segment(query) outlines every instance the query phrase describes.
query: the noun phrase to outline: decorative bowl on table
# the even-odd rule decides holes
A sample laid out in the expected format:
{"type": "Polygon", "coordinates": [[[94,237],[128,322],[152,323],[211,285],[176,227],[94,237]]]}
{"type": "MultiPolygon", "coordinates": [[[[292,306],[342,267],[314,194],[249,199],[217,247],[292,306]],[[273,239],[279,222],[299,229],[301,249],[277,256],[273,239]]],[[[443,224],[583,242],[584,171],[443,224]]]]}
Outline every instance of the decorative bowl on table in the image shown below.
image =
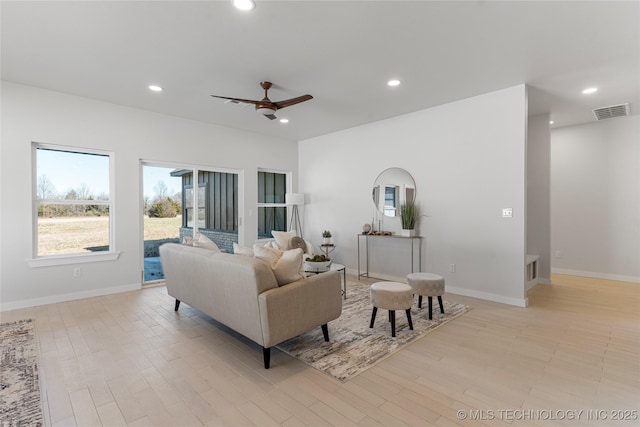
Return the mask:
{"type": "Polygon", "coordinates": [[[304,263],[304,267],[305,271],[322,271],[327,270],[331,263],[331,260],[324,255],[317,255],[312,258],[310,257],[305,259],[304,263]]]}

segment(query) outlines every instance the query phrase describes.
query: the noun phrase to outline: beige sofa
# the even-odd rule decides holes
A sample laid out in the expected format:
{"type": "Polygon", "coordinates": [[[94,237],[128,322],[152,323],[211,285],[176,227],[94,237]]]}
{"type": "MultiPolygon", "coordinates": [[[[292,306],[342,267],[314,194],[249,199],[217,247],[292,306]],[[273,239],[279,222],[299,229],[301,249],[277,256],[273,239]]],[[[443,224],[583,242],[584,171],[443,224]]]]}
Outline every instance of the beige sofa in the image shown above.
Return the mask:
{"type": "Polygon", "coordinates": [[[271,267],[263,261],[250,256],[234,255],[181,244],[167,243],[159,248],[168,294],[176,299],[174,310],[178,310],[180,302],[184,302],[257,343],[263,347],[264,366],[268,370],[270,363],[270,347],[321,325],[325,340],[329,341],[327,323],[341,316],[342,304],[340,289],[341,285],[339,273],[329,272],[305,278],[279,287],[271,267]]]}

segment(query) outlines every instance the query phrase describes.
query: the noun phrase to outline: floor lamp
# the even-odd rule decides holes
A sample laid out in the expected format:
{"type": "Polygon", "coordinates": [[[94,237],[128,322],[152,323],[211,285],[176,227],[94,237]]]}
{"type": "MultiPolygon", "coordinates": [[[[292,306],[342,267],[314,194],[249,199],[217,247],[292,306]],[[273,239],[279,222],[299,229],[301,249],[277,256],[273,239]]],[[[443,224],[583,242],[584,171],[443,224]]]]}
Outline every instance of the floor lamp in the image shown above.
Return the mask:
{"type": "Polygon", "coordinates": [[[304,193],[286,193],[285,197],[285,201],[286,205],[292,206],[292,210],[290,222],[289,226],[289,230],[295,229],[297,234],[301,237],[303,236],[303,233],[299,215],[299,211],[298,206],[304,206],[304,193]]]}

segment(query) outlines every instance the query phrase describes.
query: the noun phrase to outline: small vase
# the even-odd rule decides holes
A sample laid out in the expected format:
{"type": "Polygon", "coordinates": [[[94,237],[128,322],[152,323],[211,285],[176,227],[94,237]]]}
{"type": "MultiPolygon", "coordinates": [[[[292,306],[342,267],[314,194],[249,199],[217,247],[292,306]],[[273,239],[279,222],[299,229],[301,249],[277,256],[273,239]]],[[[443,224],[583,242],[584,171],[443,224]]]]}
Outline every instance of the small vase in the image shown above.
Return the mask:
{"type": "Polygon", "coordinates": [[[415,230],[416,229],[402,229],[401,234],[401,236],[408,237],[412,237],[416,235],[415,230]]]}
{"type": "Polygon", "coordinates": [[[326,245],[330,245],[331,243],[331,238],[329,237],[324,237],[323,240],[323,244],[326,245]]]}

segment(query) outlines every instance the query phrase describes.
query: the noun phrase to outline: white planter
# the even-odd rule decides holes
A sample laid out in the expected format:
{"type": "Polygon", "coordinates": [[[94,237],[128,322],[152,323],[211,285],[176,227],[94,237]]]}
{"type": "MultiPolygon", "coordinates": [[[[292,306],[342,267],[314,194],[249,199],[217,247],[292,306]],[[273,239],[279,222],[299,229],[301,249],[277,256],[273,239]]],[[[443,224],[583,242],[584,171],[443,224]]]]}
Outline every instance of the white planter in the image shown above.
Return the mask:
{"type": "Polygon", "coordinates": [[[412,237],[416,235],[416,230],[414,229],[402,229],[401,232],[401,236],[408,237],[412,237]]]}
{"type": "Polygon", "coordinates": [[[331,238],[324,237],[323,239],[323,243],[324,245],[328,245],[331,244],[331,238]]]}

